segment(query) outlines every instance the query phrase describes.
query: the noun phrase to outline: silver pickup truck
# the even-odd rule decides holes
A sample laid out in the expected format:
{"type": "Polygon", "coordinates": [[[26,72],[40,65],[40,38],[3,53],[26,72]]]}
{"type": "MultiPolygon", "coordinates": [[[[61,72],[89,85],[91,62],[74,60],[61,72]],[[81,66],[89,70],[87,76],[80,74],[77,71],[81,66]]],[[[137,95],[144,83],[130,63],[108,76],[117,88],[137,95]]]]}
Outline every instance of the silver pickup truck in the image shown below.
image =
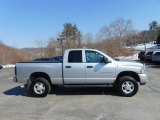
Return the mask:
{"type": "Polygon", "coordinates": [[[13,80],[16,82],[18,82],[26,84],[29,89],[34,96],[41,97],[47,96],[47,95],[51,90],[51,86],[54,85],[109,85],[113,85],[113,88],[121,94],[121,95],[129,97],[134,95],[137,93],[139,85],[138,84],[142,85],[146,84],[147,80],[147,76],[144,72],[145,67],[143,64],[134,62],[128,62],[116,61],[107,55],[97,50],[91,49],[70,49],[66,50],[63,57],[63,61],[57,62],[24,62],[16,63],[15,70],[15,76],[13,80]]]}

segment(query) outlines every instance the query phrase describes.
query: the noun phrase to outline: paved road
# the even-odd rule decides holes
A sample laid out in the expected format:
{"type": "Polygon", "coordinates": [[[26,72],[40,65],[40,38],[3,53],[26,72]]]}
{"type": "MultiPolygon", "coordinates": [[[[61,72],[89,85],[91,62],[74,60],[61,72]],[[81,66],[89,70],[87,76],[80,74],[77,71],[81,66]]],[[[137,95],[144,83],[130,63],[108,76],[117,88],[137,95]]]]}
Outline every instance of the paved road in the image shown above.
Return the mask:
{"type": "Polygon", "coordinates": [[[27,89],[18,87],[21,84],[12,82],[11,76],[12,78],[14,73],[14,68],[2,69],[0,72],[0,120],[159,120],[160,118],[160,66],[152,65],[147,65],[146,69],[147,75],[148,73],[149,80],[148,84],[144,86],[140,86],[139,92],[135,96],[131,97],[124,97],[118,96],[114,91],[113,93],[112,88],[100,87],[80,87],[76,88],[72,87],[68,88],[64,88],[60,86],[54,89],[53,93],[44,98],[38,98],[30,97],[27,89]]]}

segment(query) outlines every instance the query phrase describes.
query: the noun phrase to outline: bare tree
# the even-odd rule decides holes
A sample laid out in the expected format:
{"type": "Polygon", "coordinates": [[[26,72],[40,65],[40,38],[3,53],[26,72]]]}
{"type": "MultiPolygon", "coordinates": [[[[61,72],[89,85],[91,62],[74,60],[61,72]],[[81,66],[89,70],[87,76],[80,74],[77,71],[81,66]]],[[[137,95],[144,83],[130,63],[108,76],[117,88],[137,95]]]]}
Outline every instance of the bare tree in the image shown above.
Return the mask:
{"type": "MultiPolygon", "coordinates": [[[[59,40],[58,42],[56,38],[51,38],[48,42],[48,44],[46,48],[46,54],[51,57],[51,56],[60,55],[61,53],[61,46],[62,48],[61,43],[59,40]]],[[[65,42],[65,41],[64,40],[64,42],[65,42]]],[[[63,42],[63,44],[64,44],[64,43],[63,42]]]]}
{"type": "Polygon", "coordinates": [[[84,40],[85,47],[90,48],[92,48],[92,45],[94,41],[94,37],[93,37],[92,33],[86,33],[83,38],[84,40]]]}
{"type": "Polygon", "coordinates": [[[41,58],[45,56],[45,51],[46,45],[45,44],[47,43],[42,40],[36,40],[36,43],[38,47],[40,50],[40,56],[41,58]]]}
{"type": "Polygon", "coordinates": [[[133,31],[133,26],[132,21],[128,19],[126,20],[122,18],[118,18],[110,24],[108,25],[103,26],[100,30],[99,33],[99,35],[103,40],[108,39],[119,40],[115,42],[118,43],[122,46],[123,45],[124,45],[125,42],[123,38],[126,36],[127,36],[133,32],[134,30],[133,31]]]}

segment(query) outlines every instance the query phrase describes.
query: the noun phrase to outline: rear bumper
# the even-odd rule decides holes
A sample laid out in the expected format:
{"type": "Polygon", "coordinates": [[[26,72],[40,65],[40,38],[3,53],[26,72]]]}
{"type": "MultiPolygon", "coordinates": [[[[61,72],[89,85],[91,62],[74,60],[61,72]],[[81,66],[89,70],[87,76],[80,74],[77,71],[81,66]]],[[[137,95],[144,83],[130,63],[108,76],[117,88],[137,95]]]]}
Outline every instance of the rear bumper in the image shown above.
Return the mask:
{"type": "Polygon", "coordinates": [[[139,74],[140,80],[140,85],[145,85],[147,83],[148,79],[147,75],[145,74],[139,74]]]}
{"type": "Polygon", "coordinates": [[[13,81],[16,82],[17,82],[17,78],[15,77],[13,77],[13,81]]]}
{"type": "MultiPolygon", "coordinates": [[[[31,84],[29,79],[28,81],[27,79],[27,83],[22,86],[29,88],[31,84]]],[[[17,77],[13,77],[13,82],[18,82],[17,77]]]]}

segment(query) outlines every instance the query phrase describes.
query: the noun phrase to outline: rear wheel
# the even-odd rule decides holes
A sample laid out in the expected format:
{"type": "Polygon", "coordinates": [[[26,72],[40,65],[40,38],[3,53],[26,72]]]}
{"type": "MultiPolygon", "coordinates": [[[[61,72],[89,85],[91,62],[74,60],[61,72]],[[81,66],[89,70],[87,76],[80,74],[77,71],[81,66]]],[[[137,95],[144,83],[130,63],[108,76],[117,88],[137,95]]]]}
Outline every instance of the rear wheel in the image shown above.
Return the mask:
{"type": "Polygon", "coordinates": [[[132,77],[128,76],[123,76],[125,77],[121,77],[119,80],[118,85],[118,89],[119,93],[123,96],[130,97],[136,94],[138,90],[138,84],[136,80],[132,77]]]}
{"type": "Polygon", "coordinates": [[[31,84],[30,89],[33,96],[39,97],[43,97],[47,96],[47,95],[51,90],[51,86],[48,81],[44,78],[37,78],[34,80],[33,81],[31,84]]]}

